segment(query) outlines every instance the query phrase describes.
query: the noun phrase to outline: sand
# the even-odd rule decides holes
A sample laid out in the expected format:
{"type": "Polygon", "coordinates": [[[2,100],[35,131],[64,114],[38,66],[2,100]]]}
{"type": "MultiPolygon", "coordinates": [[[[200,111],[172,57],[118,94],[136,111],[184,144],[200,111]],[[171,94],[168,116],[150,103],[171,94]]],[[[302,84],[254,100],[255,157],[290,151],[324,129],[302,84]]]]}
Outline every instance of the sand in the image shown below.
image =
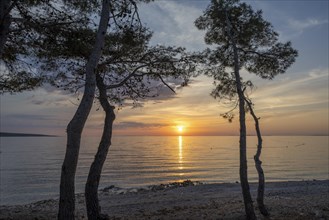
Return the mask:
{"type": "MultiPolygon", "coordinates": [[[[241,194],[240,184],[236,183],[210,184],[196,184],[188,181],[184,183],[154,186],[143,189],[120,190],[114,187],[109,187],[100,191],[99,195],[102,212],[108,215],[110,219],[223,219],[245,219],[243,200],[241,194]]],[[[303,220],[316,219],[329,219],[329,180],[314,181],[281,182],[267,183],[265,197],[265,201],[270,213],[270,217],[265,218],[259,212],[255,203],[255,208],[258,219],[299,219],[303,220]]],[[[48,219],[56,219],[58,204],[58,199],[52,199],[29,204],[13,206],[0,206],[0,219],[31,219],[35,220],[48,219]]],[[[83,194],[78,194],[76,197],[76,219],[87,219],[83,194]]],[[[255,201],[257,185],[251,183],[251,191],[255,201]]]]}

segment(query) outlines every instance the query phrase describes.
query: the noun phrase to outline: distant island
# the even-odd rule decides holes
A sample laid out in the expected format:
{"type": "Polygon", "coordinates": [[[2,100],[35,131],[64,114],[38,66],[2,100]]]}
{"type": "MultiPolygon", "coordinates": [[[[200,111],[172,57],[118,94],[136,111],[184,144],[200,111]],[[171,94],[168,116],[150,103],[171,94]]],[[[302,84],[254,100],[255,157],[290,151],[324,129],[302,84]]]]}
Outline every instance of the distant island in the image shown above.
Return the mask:
{"type": "Polygon", "coordinates": [[[55,135],[51,135],[39,134],[35,134],[19,133],[4,132],[0,132],[0,137],[58,137],[55,135]]]}

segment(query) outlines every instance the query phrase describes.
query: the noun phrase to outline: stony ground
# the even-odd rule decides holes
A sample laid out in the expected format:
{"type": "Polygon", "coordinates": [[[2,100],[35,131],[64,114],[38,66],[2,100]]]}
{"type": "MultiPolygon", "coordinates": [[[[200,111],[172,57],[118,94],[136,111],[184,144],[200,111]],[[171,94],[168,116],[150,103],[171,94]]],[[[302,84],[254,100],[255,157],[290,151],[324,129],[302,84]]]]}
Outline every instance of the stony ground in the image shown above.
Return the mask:
{"type": "MultiPolygon", "coordinates": [[[[182,184],[175,184],[154,186],[147,189],[124,191],[120,191],[116,190],[112,187],[100,191],[100,202],[102,209],[102,213],[109,215],[109,219],[201,219],[245,219],[243,202],[241,192],[240,185],[236,183],[224,184],[196,184],[188,181],[182,184]]],[[[266,184],[265,203],[269,209],[270,217],[264,218],[259,212],[255,203],[256,212],[258,219],[294,219],[298,220],[323,219],[329,219],[329,180],[319,181],[279,182],[266,184]]],[[[25,219],[29,220],[56,219],[58,204],[58,200],[47,200],[25,205],[13,206],[0,206],[0,219],[25,219]]],[[[76,219],[87,219],[83,194],[77,195],[76,219]]],[[[257,184],[251,184],[251,191],[255,199],[257,184]]]]}

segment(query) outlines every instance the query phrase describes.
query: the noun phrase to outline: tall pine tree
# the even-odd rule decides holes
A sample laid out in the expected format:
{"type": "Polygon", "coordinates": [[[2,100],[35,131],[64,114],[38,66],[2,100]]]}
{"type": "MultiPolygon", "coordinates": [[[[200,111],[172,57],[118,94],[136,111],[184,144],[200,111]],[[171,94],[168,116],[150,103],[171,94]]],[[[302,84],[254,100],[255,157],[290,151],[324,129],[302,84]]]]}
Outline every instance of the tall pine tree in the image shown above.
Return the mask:
{"type": "MultiPolygon", "coordinates": [[[[240,136],[239,146],[240,152],[240,178],[242,191],[247,219],[256,219],[248,182],[247,161],[246,114],[246,101],[245,90],[252,84],[249,82],[243,82],[240,72],[242,68],[265,79],[272,79],[278,74],[284,73],[289,66],[294,62],[298,52],[292,48],[290,42],[284,43],[278,42],[278,35],[273,29],[272,25],[263,19],[262,15],[262,11],[255,11],[248,5],[237,0],[212,0],[210,4],[203,14],[195,22],[196,27],[201,30],[206,30],[205,41],[207,44],[214,45],[216,49],[212,50],[208,49],[208,61],[209,67],[204,70],[205,74],[214,78],[216,86],[212,93],[213,97],[218,98],[227,98],[232,101],[236,101],[239,112],[240,136]]],[[[231,113],[223,115],[227,118],[231,120],[233,115],[231,113]]]]}

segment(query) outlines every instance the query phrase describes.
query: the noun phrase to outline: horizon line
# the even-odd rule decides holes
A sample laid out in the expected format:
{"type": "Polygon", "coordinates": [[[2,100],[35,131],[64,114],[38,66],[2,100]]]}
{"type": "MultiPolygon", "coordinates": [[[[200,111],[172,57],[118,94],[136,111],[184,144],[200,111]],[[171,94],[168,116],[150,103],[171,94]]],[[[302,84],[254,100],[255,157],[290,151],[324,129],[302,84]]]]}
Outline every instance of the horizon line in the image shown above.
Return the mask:
{"type": "MultiPolygon", "coordinates": [[[[138,134],[116,134],[112,136],[155,136],[153,137],[160,136],[177,136],[175,137],[182,136],[191,136],[189,137],[198,136],[232,136],[237,137],[240,135],[236,134],[198,134],[194,135],[184,134],[176,134],[178,135],[172,134],[168,135],[152,134],[146,134],[142,135],[138,134]]],[[[65,137],[66,135],[43,134],[35,133],[14,132],[13,132],[0,132],[0,137],[8,137],[13,136],[11,137],[18,136],[36,136],[43,137],[41,136],[48,137],[65,137]]],[[[295,133],[297,134],[266,134],[261,136],[329,136],[329,134],[301,134],[295,133]]],[[[85,135],[83,136],[92,137],[98,137],[98,135],[85,135]]],[[[255,134],[250,134],[246,136],[258,136],[255,134]]]]}

